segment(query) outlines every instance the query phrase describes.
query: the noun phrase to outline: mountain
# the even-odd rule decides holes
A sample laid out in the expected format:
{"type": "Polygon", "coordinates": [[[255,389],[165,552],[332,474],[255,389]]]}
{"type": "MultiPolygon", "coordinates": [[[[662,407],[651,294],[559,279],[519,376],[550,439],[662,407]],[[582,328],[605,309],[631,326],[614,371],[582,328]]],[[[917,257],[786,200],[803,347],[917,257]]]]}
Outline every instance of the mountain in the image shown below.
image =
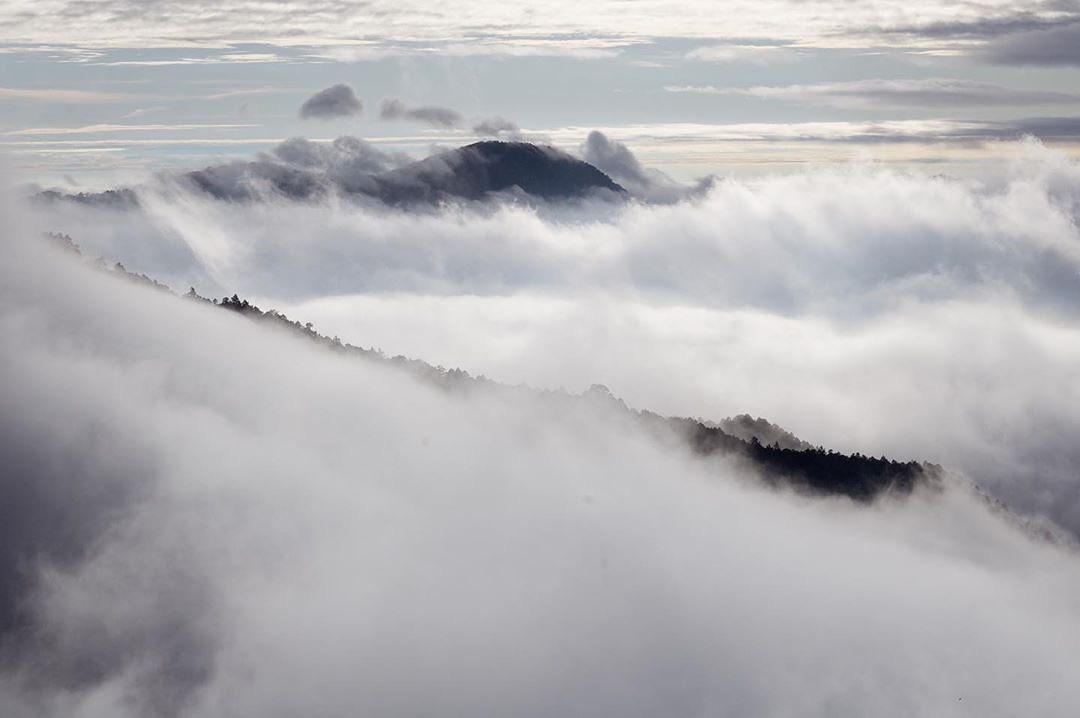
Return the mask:
{"type": "Polygon", "coordinates": [[[389,203],[433,201],[446,197],[480,199],[493,193],[517,189],[529,195],[549,199],[563,199],[583,197],[601,190],[620,195],[626,191],[604,173],[592,165],[553,147],[521,142],[483,141],[438,154],[376,177],[381,198],[389,203]]]}
{"type": "MultiPolygon", "coordinates": [[[[388,154],[357,138],[343,137],[331,143],[315,143],[298,138],[283,142],[269,154],[260,155],[256,160],[231,162],[175,175],[171,178],[189,190],[224,201],[246,202],[269,198],[311,201],[334,195],[354,199],[374,199],[390,205],[420,205],[455,199],[480,200],[505,191],[536,198],[563,200],[594,196],[623,197],[627,191],[598,168],[553,147],[522,142],[481,141],[413,162],[399,156],[388,154]]],[[[136,189],[119,189],[95,194],[81,193],[76,195],[50,190],[36,194],[37,201],[65,201],[116,207],[138,205],[136,189]]]]}

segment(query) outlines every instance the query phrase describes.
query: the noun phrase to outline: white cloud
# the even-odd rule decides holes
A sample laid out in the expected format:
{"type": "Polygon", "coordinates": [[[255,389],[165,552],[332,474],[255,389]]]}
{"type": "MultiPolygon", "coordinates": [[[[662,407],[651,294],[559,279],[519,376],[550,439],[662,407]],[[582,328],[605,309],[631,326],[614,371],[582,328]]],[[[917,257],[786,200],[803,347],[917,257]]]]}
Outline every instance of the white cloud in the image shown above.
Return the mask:
{"type": "Polygon", "coordinates": [[[165,111],[167,108],[163,106],[153,106],[149,107],[137,108],[124,115],[121,119],[133,119],[151,114],[165,111]]]}
{"type": "Polygon", "coordinates": [[[730,44],[702,46],[686,53],[686,59],[709,62],[726,63],[743,62],[760,65],[768,65],[780,63],[789,63],[799,61],[801,55],[799,51],[791,47],[771,45],[739,45],[730,44]]]}
{"type": "MultiPolygon", "coordinates": [[[[744,714],[881,715],[1030,712],[1065,717],[1080,697],[1074,658],[1080,647],[1080,570],[1071,551],[1030,538],[960,486],[870,508],[772,493],[739,481],[740,470],[723,462],[701,464],[591,403],[566,412],[502,396],[454,397],[385,368],[335,355],[254,325],[219,309],[139,289],[47,253],[39,239],[6,236],[7,262],[0,264],[0,376],[0,436],[10,471],[0,474],[7,500],[22,516],[77,517],[77,522],[4,523],[3,567],[10,570],[19,548],[41,539],[28,633],[15,632],[19,668],[0,679],[0,707],[6,715],[74,716],[342,715],[581,715],[583,711],[625,716],[744,714]],[[64,550],[56,526],[93,551],[64,550]]],[[[473,218],[449,215],[441,242],[476,229],[473,218]]],[[[821,197],[811,197],[791,217],[805,224],[821,197]]],[[[776,374],[771,380],[808,393],[816,386],[776,374]]],[[[616,242],[589,249],[578,239],[578,253],[618,252],[616,242]]],[[[749,210],[769,211],[768,191],[749,210]]],[[[866,369],[875,356],[847,358],[866,369]]],[[[849,408],[823,401],[820,412],[849,408]]]]}

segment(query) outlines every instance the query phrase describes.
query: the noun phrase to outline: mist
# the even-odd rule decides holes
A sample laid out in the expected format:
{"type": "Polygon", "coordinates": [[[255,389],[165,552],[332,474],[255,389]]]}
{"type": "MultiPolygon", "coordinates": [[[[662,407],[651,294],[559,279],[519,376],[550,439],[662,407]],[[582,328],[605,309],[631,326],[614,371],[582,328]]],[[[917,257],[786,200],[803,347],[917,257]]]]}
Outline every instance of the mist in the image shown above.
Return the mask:
{"type": "Polygon", "coordinates": [[[1080,502],[1074,489],[1080,458],[1073,439],[1080,430],[1077,312],[1080,307],[1080,166],[1031,140],[1017,145],[1013,163],[997,173],[963,179],[856,164],[824,167],[751,181],[717,180],[708,191],[671,205],[585,201],[571,203],[465,202],[408,211],[346,201],[221,203],[165,183],[144,188],[138,212],[57,203],[38,208],[28,220],[36,230],[69,232],[89,255],[115,260],[173,286],[217,297],[235,292],[349,342],[486,375],[500,382],[579,391],[599,381],[636,408],[713,419],[744,412],[765,416],[813,443],[844,451],[935,461],[969,477],[1019,513],[1051,520],[1080,535],[1080,502]]]}
{"type": "MultiPolygon", "coordinates": [[[[384,365],[340,356],[207,305],[136,286],[52,248],[22,226],[7,234],[0,297],[3,447],[14,472],[4,472],[4,492],[14,515],[82,516],[77,523],[41,522],[18,554],[3,553],[5,628],[0,710],[10,716],[423,715],[912,715],[1064,715],[1080,691],[1074,658],[1080,646],[1080,570],[1069,542],[1048,543],[996,508],[963,478],[869,506],[768,490],[740,465],[698,458],[594,403],[561,414],[518,395],[454,396],[384,365]]],[[[821,414],[839,414],[853,407],[821,403],[821,414]]]]}

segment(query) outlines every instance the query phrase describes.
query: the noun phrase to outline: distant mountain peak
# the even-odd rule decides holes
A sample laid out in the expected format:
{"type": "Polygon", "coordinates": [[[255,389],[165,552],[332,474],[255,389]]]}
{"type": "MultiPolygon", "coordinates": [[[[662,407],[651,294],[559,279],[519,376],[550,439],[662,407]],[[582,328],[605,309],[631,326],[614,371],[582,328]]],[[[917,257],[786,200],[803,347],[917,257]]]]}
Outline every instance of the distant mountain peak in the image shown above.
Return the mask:
{"type": "Polygon", "coordinates": [[[440,195],[476,199],[495,193],[517,188],[526,194],[547,199],[565,199],[583,197],[596,192],[625,193],[624,189],[607,175],[592,165],[553,147],[523,142],[482,141],[440,153],[377,177],[383,199],[392,202],[438,199],[440,195]]]}
{"type": "MultiPolygon", "coordinates": [[[[220,200],[246,202],[269,196],[309,202],[334,194],[345,197],[376,199],[391,205],[424,204],[456,199],[479,200],[508,191],[548,200],[572,200],[595,196],[624,197],[627,191],[597,167],[554,147],[518,141],[480,141],[402,165],[390,162],[390,156],[353,137],[351,142],[337,141],[328,146],[297,139],[283,143],[274,156],[264,155],[253,161],[227,163],[190,171],[178,176],[188,188],[220,200]]],[[[137,192],[129,188],[94,194],[73,195],[55,191],[40,192],[37,196],[42,201],[62,200],[113,206],[137,206],[137,192]]]]}

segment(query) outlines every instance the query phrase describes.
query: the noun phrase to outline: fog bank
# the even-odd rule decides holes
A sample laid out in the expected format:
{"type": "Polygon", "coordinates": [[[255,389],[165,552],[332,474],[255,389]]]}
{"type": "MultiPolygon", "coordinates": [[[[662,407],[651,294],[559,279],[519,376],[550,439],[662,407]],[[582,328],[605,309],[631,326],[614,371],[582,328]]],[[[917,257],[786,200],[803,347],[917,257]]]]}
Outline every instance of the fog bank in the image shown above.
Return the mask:
{"type": "MultiPolygon", "coordinates": [[[[640,434],[634,425],[591,404],[557,416],[525,400],[453,397],[386,367],[349,360],[209,306],[128,284],[54,251],[27,229],[4,237],[6,260],[0,267],[0,391],[5,409],[0,442],[16,471],[3,473],[3,490],[16,514],[61,518],[29,526],[7,523],[0,600],[16,621],[4,625],[0,712],[12,716],[565,715],[1067,715],[1080,696],[1080,567],[1071,548],[1036,541],[958,481],[945,489],[866,507],[768,492],[723,461],[702,462],[640,434]]],[[[795,393],[796,376],[787,395],[800,407],[817,398],[823,417],[863,408],[836,403],[836,384],[795,393]]],[[[833,321],[748,313],[750,332],[791,320],[808,333],[829,331],[833,321]]],[[[228,234],[211,214],[204,225],[209,243],[228,234]]],[[[861,367],[873,360],[844,349],[839,355],[861,367]]],[[[274,237],[268,228],[252,223],[254,242],[274,237]]],[[[472,219],[446,223],[463,237],[472,219]]],[[[236,266],[243,248],[212,270],[236,266]]],[[[633,333],[614,328],[612,346],[633,333]]]]}

